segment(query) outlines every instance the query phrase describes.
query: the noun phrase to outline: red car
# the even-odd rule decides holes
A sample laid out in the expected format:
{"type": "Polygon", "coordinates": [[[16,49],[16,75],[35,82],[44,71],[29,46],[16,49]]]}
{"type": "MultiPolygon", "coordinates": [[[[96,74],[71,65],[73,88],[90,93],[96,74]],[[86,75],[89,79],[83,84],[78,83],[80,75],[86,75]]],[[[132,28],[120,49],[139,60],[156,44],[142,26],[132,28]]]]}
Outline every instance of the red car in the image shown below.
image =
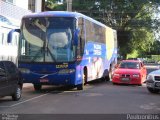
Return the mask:
{"type": "Polygon", "coordinates": [[[143,83],[146,79],[146,75],[147,73],[146,68],[142,62],[138,60],[122,60],[120,64],[117,67],[113,73],[112,80],[113,83],[118,84],[131,84],[142,85],[143,83]]]}

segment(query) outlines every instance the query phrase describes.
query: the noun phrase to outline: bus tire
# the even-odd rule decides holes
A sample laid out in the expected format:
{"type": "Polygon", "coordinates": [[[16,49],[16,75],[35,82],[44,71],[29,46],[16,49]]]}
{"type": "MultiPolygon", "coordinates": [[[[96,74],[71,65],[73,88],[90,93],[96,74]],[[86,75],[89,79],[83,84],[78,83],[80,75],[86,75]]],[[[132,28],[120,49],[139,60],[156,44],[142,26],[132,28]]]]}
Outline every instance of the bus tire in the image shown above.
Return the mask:
{"type": "Polygon", "coordinates": [[[87,68],[85,66],[84,70],[83,79],[84,86],[85,85],[87,84],[87,80],[88,76],[87,68]]]}
{"type": "Polygon", "coordinates": [[[105,76],[105,80],[108,81],[112,80],[111,79],[111,73],[110,70],[107,76],[105,76]]]}
{"type": "Polygon", "coordinates": [[[35,91],[40,91],[42,87],[42,85],[40,85],[34,84],[34,87],[35,91]]]}
{"type": "Polygon", "coordinates": [[[88,73],[87,72],[87,68],[84,68],[83,79],[82,80],[82,84],[77,85],[77,90],[83,90],[84,89],[84,85],[87,83],[88,73]]]}
{"type": "Polygon", "coordinates": [[[100,78],[102,82],[105,82],[107,80],[105,79],[107,78],[103,77],[101,78],[100,78]]]}
{"type": "Polygon", "coordinates": [[[110,81],[110,73],[108,69],[106,69],[103,74],[104,81],[110,81]]]}
{"type": "Polygon", "coordinates": [[[83,84],[79,84],[78,86],[77,84],[77,90],[83,90],[84,86],[83,84]]]}
{"type": "Polygon", "coordinates": [[[107,81],[110,81],[110,76],[109,75],[105,77],[106,82],[107,81]]]}

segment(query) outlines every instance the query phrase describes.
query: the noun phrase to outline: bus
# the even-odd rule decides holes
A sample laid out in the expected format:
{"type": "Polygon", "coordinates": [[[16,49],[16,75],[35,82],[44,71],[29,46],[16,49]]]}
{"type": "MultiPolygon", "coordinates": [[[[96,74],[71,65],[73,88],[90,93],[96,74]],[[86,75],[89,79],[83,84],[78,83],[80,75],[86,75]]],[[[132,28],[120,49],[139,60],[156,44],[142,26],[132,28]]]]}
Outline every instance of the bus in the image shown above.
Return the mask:
{"type": "Polygon", "coordinates": [[[83,90],[86,83],[93,80],[103,78],[103,80],[109,80],[109,74],[112,68],[117,61],[117,38],[116,31],[109,27],[87,16],[77,12],[57,11],[45,11],[47,12],[35,13],[27,15],[22,18],[21,25],[20,29],[15,29],[10,32],[8,38],[8,42],[11,42],[12,38],[12,33],[16,32],[20,32],[18,51],[18,67],[22,73],[24,83],[32,83],[35,90],[41,90],[43,85],[62,85],[73,86],[77,88],[77,90],[83,90]]]}

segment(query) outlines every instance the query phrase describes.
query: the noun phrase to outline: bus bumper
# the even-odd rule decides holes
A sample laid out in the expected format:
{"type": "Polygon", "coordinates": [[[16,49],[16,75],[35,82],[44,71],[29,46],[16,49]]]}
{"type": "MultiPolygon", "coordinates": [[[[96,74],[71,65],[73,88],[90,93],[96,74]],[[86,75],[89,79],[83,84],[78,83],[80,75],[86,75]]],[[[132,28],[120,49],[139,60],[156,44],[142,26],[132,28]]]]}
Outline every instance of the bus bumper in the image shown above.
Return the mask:
{"type": "Polygon", "coordinates": [[[24,73],[23,78],[24,83],[31,83],[35,84],[48,85],[75,85],[75,74],[70,74],[62,75],[56,74],[58,75],[29,75],[25,74],[24,73]]]}

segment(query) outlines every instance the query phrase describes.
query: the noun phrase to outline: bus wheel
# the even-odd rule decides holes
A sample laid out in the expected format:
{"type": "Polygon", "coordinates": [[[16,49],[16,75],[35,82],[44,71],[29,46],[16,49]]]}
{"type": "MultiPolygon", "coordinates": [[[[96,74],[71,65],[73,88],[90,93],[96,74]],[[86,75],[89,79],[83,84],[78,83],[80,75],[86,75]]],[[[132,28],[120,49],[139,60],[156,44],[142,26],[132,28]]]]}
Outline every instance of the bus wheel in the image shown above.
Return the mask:
{"type": "Polygon", "coordinates": [[[111,72],[109,72],[109,73],[106,77],[105,75],[105,80],[108,81],[112,80],[111,79],[111,72]]]}
{"type": "Polygon", "coordinates": [[[36,91],[40,91],[42,87],[42,85],[40,85],[34,84],[34,88],[36,91]]]}
{"type": "Polygon", "coordinates": [[[79,84],[78,86],[77,84],[77,90],[83,90],[84,85],[83,84],[79,84]]]}
{"type": "Polygon", "coordinates": [[[106,82],[107,81],[110,81],[110,76],[109,75],[105,77],[106,82]]]}
{"type": "Polygon", "coordinates": [[[82,79],[82,84],[77,85],[77,90],[83,90],[84,88],[84,86],[87,82],[87,77],[88,79],[87,73],[87,69],[84,69],[83,80],[82,79]]]}
{"type": "Polygon", "coordinates": [[[112,72],[111,67],[108,74],[105,78],[107,80],[105,81],[110,81],[112,77],[112,72]]]}

